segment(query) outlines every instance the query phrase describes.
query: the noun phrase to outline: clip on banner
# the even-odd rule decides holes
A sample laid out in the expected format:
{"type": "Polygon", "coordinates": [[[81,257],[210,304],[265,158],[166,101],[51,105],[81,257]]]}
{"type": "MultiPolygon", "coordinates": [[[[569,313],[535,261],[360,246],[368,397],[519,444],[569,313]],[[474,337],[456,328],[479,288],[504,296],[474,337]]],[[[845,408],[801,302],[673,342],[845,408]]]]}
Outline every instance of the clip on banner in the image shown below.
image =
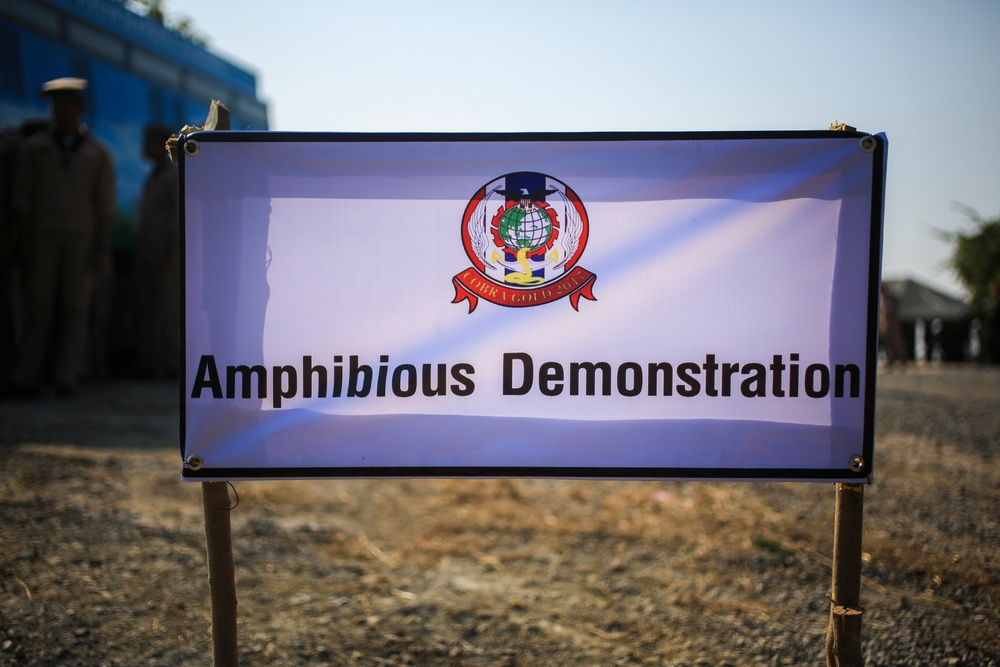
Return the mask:
{"type": "Polygon", "coordinates": [[[796,132],[515,134],[369,134],[198,132],[181,137],[184,331],[181,446],[187,480],[379,476],[656,478],[866,481],[872,472],[879,285],[886,138],[853,131],[796,132]]]}

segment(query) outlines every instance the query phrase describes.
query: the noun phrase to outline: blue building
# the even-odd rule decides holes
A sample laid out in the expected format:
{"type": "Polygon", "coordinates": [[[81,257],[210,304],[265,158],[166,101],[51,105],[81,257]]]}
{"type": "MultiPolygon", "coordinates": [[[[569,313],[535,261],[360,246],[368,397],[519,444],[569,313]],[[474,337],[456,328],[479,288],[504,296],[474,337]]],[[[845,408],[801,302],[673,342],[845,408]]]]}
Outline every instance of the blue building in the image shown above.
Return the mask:
{"type": "Polygon", "coordinates": [[[128,246],[130,233],[134,228],[134,212],[148,168],[141,155],[143,128],[148,123],[158,123],[177,130],[185,124],[198,125],[204,121],[211,99],[221,99],[232,112],[232,128],[268,130],[266,106],[257,99],[255,74],[222,58],[155,21],[139,15],[114,0],[3,0],[0,4],[0,129],[10,130],[31,119],[48,117],[47,101],[37,95],[43,82],[66,75],[88,79],[86,123],[113,151],[117,170],[120,214],[114,233],[116,243],[128,246]]]}

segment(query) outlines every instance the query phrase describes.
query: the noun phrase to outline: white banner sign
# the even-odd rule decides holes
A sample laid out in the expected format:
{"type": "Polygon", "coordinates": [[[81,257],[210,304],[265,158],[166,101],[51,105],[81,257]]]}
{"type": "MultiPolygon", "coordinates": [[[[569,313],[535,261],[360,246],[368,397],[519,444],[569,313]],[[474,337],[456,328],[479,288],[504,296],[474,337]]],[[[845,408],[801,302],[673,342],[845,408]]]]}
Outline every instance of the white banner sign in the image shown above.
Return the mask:
{"type": "Polygon", "coordinates": [[[871,474],[879,272],[885,138],[852,132],[530,135],[372,135],[205,132],[186,136],[182,172],[185,328],[182,443],[186,479],[363,476],[538,476],[854,480],[871,474]]]}

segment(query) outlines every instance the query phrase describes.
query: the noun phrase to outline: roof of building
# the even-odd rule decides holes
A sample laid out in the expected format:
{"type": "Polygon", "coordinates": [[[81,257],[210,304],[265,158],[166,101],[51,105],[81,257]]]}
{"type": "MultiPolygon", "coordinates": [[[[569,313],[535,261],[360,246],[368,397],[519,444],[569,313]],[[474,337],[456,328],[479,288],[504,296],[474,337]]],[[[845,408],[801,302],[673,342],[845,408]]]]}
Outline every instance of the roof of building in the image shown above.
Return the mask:
{"type": "Polygon", "coordinates": [[[972,313],[971,308],[964,302],[911,279],[885,280],[882,284],[886,291],[899,301],[897,316],[900,321],[913,321],[920,319],[927,321],[938,319],[945,321],[955,321],[968,318],[972,313]]]}

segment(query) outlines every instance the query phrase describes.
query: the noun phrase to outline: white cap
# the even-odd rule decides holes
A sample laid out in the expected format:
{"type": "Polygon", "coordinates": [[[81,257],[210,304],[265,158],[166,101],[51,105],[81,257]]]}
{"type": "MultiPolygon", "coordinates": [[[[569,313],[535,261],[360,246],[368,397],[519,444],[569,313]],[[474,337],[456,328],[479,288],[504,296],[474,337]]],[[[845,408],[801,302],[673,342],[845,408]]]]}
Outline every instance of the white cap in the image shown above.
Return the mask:
{"type": "Polygon", "coordinates": [[[43,83],[39,94],[43,96],[58,92],[81,92],[85,90],[88,84],[86,79],[71,77],[62,77],[43,83]]]}

